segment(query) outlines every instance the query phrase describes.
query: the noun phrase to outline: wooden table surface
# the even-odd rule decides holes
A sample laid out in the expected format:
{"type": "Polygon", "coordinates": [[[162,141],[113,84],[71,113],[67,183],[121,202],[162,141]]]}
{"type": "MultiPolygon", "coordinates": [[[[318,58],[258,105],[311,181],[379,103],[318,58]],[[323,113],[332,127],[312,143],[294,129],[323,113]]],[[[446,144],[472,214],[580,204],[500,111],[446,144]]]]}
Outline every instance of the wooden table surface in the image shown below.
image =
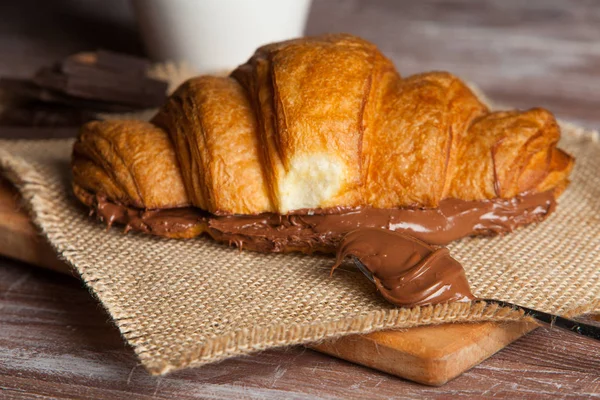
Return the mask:
{"type": "MultiPolygon", "coordinates": [[[[299,347],[269,351],[158,378],[149,376],[139,365],[131,349],[123,342],[108,316],[76,279],[41,270],[0,257],[0,398],[240,398],[391,398],[499,397],[503,398],[600,397],[600,344],[542,327],[441,388],[424,387],[299,347]]],[[[403,75],[431,69],[448,70],[481,86],[493,100],[519,107],[545,106],[562,118],[593,128],[600,127],[600,3],[590,0],[517,0],[453,1],[315,0],[306,30],[310,35],[330,31],[343,31],[358,34],[376,43],[392,58],[403,75]]],[[[16,2],[0,2],[0,75],[27,76],[37,68],[73,52],[101,47],[140,54],[141,50],[129,4],[121,0],[58,0],[51,2],[23,0],[16,2]]]]}

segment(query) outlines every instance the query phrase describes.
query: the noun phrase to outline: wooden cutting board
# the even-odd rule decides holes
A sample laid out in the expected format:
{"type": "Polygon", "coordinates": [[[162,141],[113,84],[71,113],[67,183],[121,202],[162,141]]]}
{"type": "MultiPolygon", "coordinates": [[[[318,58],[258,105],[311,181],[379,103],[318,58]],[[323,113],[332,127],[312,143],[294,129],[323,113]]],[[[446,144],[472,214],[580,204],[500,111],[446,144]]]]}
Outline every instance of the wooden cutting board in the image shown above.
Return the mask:
{"type": "MultiPolygon", "coordinates": [[[[400,331],[384,331],[361,335],[351,335],[309,346],[315,350],[424,384],[433,385],[441,385],[481,362],[512,342],[535,328],[534,324],[521,322],[497,323],[488,322],[471,324],[448,324],[413,328],[400,331]]],[[[38,266],[65,273],[71,274],[71,268],[57,258],[52,248],[31,222],[27,214],[20,205],[20,196],[13,186],[0,177],[0,254],[38,266]]]]}

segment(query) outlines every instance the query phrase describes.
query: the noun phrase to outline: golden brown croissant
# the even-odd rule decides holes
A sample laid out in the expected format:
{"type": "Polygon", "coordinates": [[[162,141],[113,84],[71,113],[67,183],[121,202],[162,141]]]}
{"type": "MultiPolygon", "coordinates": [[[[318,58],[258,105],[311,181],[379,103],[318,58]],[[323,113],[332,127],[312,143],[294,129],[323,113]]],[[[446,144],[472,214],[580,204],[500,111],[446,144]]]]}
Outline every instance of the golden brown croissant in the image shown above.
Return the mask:
{"type": "Polygon", "coordinates": [[[365,225],[407,230],[432,243],[443,243],[465,235],[509,231],[516,226],[541,219],[551,211],[556,198],[566,186],[574,159],[556,147],[561,133],[553,116],[545,110],[490,112],[459,79],[445,72],[432,72],[401,79],[393,65],[373,44],[349,35],[329,35],[270,44],[258,49],[252,58],[227,77],[202,76],[185,82],[169,99],[151,122],[121,121],[90,122],[82,128],[73,153],[74,190],[79,199],[96,210],[108,223],[121,222],[134,229],[171,237],[191,237],[206,231],[217,239],[264,251],[313,250],[331,251],[343,232],[365,225]]]}

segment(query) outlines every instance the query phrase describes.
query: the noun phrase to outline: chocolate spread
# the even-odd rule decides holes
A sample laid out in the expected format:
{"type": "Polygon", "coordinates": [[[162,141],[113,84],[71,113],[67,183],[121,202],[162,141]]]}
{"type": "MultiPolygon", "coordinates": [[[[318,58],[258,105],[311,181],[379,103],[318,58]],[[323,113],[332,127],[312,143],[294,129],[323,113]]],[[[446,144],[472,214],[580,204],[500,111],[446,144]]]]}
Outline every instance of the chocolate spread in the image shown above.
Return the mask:
{"type": "Polygon", "coordinates": [[[345,235],[338,249],[336,262],[332,268],[332,273],[347,256],[355,256],[371,274],[376,287],[386,300],[398,306],[409,307],[440,303],[468,301],[473,300],[464,271],[460,263],[451,257],[447,248],[435,248],[407,234],[374,228],[360,228],[345,235]]]}
{"type": "Polygon", "coordinates": [[[125,232],[132,230],[163,236],[177,237],[179,233],[185,232],[196,227],[201,226],[206,222],[208,214],[199,209],[190,207],[153,210],[142,210],[124,206],[120,204],[114,203],[101,196],[96,196],[96,207],[95,211],[98,217],[106,223],[109,227],[116,223],[125,225],[125,232]]]}
{"type": "Polygon", "coordinates": [[[508,233],[520,226],[542,220],[554,210],[556,204],[553,191],[523,195],[510,199],[499,199],[472,201],[449,199],[443,200],[437,208],[424,208],[412,207],[388,209],[378,209],[367,207],[355,209],[335,208],[324,210],[306,210],[305,214],[282,215],[270,213],[254,215],[214,215],[193,207],[156,210],[141,210],[110,202],[103,197],[90,195],[86,202],[108,225],[118,223],[126,226],[125,231],[132,230],[170,237],[191,237],[206,232],[218,241],[234,243],[239,247],[262,252],[302,251],[306,253],[319,252],[334,253],[345,234],[358,228],[378,228],[407,233],[427,243],[441,245],[466,236],[499,234],[508,233]]]}

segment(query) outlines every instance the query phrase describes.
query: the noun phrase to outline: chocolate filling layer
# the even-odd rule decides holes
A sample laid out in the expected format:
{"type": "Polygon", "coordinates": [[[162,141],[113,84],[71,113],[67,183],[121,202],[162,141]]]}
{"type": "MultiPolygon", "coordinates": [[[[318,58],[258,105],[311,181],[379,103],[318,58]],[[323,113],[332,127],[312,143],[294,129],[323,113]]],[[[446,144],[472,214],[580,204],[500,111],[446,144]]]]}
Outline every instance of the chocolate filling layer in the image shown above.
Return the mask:
{"type": "Polygon", "coordinates": [[[409,307],[440,303],[469,301],[474,299],[469,287],[462,265],[451,256],[447,248],[435,248],[407,234],[374,228],[360,228],[345,235],[338,250],[336,262],[332,268],[332,273],[347,256],[355,256],[368,271],[378,290],[386,300],[398,306],[409,307]]]}
{"type": "Polygon", "coordinates": [[[357,228],[378,228],[407,233],[427,243],[441,245],[466,236],[500,234],[510,232],[520,226],[542,220],[555,209],[555,199],[552,190],[543,193],[522,195],[511,199],[498,199],[475,201],[448,199],[441,202],[438,208],[417,208],[377,209],[373,208],[316,210],[305,214],[284,215],[274,214],[218,216],[193,207],[155,210],[138,210],[111,202],[102,196],[91,196],[85,201],[109,226],[115,223],[124,224],[126,231],[131,230],[171,237],[193,237],[205,232],[218,241],[234,243],[239,247],[262,252],[299,251],[309,253],[316,251],[334,253],[345,234],[357,228]]]}

